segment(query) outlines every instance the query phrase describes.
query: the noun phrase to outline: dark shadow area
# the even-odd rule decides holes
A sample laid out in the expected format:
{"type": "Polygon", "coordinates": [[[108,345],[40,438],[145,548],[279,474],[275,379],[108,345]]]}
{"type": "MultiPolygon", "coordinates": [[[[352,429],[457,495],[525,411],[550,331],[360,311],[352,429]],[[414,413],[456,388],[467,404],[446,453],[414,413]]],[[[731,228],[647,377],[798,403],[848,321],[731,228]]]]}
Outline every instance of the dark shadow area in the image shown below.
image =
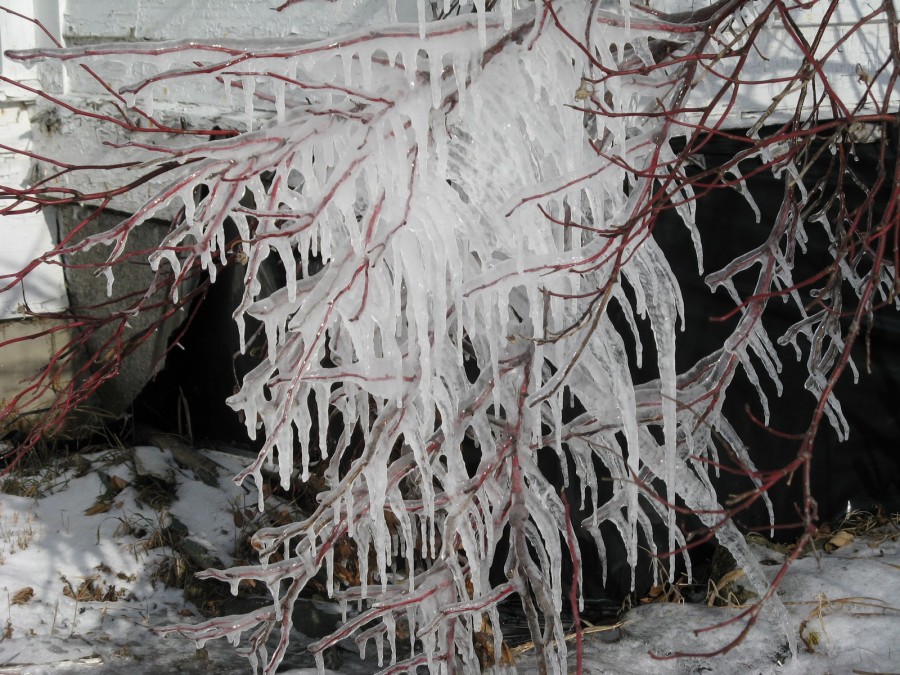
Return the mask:
{"type": "MultiPolygon", "coordinates": [[[[844,371],[835,391],[850,428],[849,439],[841,444],[833,428],[825,420],[816,439],[812,469],[812,488],[822,520],[836,519],[850,508],[869,509],[878,504],[893,510],[900,508],[900,426],[895,406],[900,385],[900,317],[891,305],[875,313],[854,346],[851,357],[859,371],[859,384],[854,383],[851,368],[844,371]]],[[[738,256],[765,242],[783,201],[785,181],[767,171],[746,181],[760,212],[759,223],[747,200],[734,189],[716,189],[697,202],[697,224],[703,244],[705,275],[720,270],[738,256]]],[[[738,319],[720,320],[736,306],[723,289],[713,295],[697,271],[697,262],[687,230],[673,211],[662,213],[653,231],[680,283],[685,303],[687,329],[677,336],[677,368],[680,373],[723,344],[738,319]]],[[[725,414],[738,431],[759,469],[777,469],[796,457],[799,442],[770,433],[752,419],[763,420],[763,409],[755,389],[741,369],[729,390],[724,407],[725,414]]],[[[776,347],[783,366],[780,376],[785,390],[780,398],[758,361],[760,379],[769,401],[771,430],[798,435],[807,429],[817,400],[806,388],[808,340],[798,341],[804,351],[799,362],[793,346],[776,347]]],[[[799,283],[833,264],[831,245],[822,224],[807,222],[805,251],[797,250],[794,281],[799,283]]],[[[881,143],[848,145],[854,177],[845,176],[848,206],[853,209],[866,195],[861,187],[873,185],[881,143]]],[[[770,491],[777,523],[797,523],[801,481],[798,475],[790,486],[784,480],[770,491]]],[[[794,303],[772,298],[762,321],[773,344],[801,317],[794,303]]],[[[821,182],[825,199],[838,192],[838,176],[831,153],[825,150],[809,168],[803,179],[809,187],[821,182]]],[[[707,168],[723,164],[742,148],[732,141],[715,139],[703,148],[707,168]]],[[[724,475],[717,481],[722,499],[752,489],[748,480],[724,475]]],[[[744,527],[767,526],[768,518],[761,503],[737,518],[744,527]]],[[[753,294],[758,266],[736,277],[735,287],[743,299],[753,294]]],[[[889,181],[875,198],[874,218],[878,218],[893,187],[889,181]]],[[[852,312],[857,293],[844,283],[845,312],[852,312]]],[[[896,163],[896,142],[887,143],[887,167],[896,163]]],[[[645,360],[654,359],[652,338],[645,341],[645,360]]],[[[795,539],[799,530],[783,530],[777,536],[785,540],[795,539]]],[[[742,162],[741,171],[747,176],[760,162],[742,162]]],[[[813,303],[808,289],[800,290],[804,303],[813,303]]]]}

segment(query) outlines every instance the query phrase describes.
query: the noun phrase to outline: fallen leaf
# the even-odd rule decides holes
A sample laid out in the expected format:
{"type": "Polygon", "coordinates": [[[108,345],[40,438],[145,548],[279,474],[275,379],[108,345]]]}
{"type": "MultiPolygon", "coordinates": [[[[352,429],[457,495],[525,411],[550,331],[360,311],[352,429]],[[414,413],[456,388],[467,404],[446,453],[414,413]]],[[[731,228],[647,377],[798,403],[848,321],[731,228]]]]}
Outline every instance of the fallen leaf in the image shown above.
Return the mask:
{"type": "Polygon", "coordinates": [[[839,530],[825,543],[824,548],[826,552],[830,553],[849,544],[854,541],[855,537],[852,533],[846,530],[839,530]]]}
{"type": "Polygon", "coordinates": [[[97,501],[94,505],[85,510],[85,515],[90,516],[96,515],[108,512],[112,506],[109,502],[101,501],[97,501]]]}
{"type": "Polygon", "coordinates": [[[109,480],[109,486],[111,491],[118,493],[122,491],[129,484],[126,480],[118,476],[111,476],[109,480]]]}

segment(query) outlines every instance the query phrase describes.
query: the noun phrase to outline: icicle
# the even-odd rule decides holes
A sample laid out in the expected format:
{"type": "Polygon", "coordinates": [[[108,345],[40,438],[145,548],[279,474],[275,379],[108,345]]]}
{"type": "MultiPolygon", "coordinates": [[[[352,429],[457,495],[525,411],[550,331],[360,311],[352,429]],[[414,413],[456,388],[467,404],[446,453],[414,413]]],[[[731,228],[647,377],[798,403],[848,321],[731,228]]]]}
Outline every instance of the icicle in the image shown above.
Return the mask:
{"type": "Polygon", "coordinates": [[[419,29],[419,35],[420,39],[425,39],[426,35],[426,26],[427,20],[425,0],[417,0],[417,9],[419,29]]]}
{"type": "Polygon", "coordinates": [[[513,5],[512,0],[501,0],[500,6],[504,24],[504,30],[510,30],[512,23],[512,13],[513,5]]]}
{"type": "MultiPolygon", "coordinates": [[[[306,484],[309,480],[309,467],[310,453],[309,434],[311,426],[307,405],[301,405],[297,407],[303,412],[299,415],[299,419],[295,418],[295,424],[297,427],[297,432],[298,442],[300,446],[301,464],[301,481],[306,484]]],[[[290,489],[290,481],[286,484],[282,483],[282,486],[286,491],[290,489]]],[[[301,398],[306,399],[306,395],[301,395],[301,398]]]]}
{"type": "Polygon", "coordinates": [[[282,486],[285,490],[290,488],[290,475],[293,470],[293,432],[290,425],[284,425],[278,433],[276,437],[270,457],[277,451],[277,465],[282,486]]]}
{"type": "Polygon", "coordinates": [[[264,483],[262,477],[261,469],[256,469],[252,474],[253,479],[257,489],[258,495],[258,510],[262,513],[264,510],[264,483]]]}
{"type": "Polygon", "coordinates": [[[242,87],[244,94],[244,104],[247,128],[248,132],[253,130],[254,108],[254,104],[253,100],[256,82],[254,76],[242,76],[242,87]]]}
{"type": "Polygon", "coordinates": [[[386,569],[387,563],[387,554],[386,547],[390,544],[384,513],[384,507],[388,481],[387,472],[387,460],[382,453],[376,452],[373,458],[363,471],[367,487],[372,521],[377,570],[382,586],[382,592],[386,591],[387,581],[386,569]]]}
{"type": "Polygon", "coordinates": [[[276,120],[278,124],[284,124],[285,120],[285,82],[278,79],[273,79],[272,84],[274,92],[276,111],[276,120]]]}
{"type": "Polygon", "coordinates": [[[225,99],[228,107],[234,109],[234,102],[232,94],[232,89],[233,77],[224,73],[221,77],[225,95],[225,99]]]}
{"type": "Polygon", "coordinates": [[[390,646],[391,654],[390,664],[392,665],[396,663],[397,656],[396,645],[396,623],[392,612],[387,612],[383,618],[388,644],[390,646]]]}
{"type": "Polygon", "coordinates": [[[318,158],[323,170],[323,184],[327,177],[326,170],[334,167],[336,160],[334,142],[331,137],[326,137],[322,142],[320,148],[321,153],[318,158]]]}
{"type": "MultiPolygon", "coordinates": [[[[743,196],[754,213],[756,223],[761,223],[761,211],[752,194],[747,188],[746,183],[743,178],[743,175],[738,166],[735,164],[729,167],[728,172],[733,174],[738,180],[734,187],[737,192],[743,196]]],[[[802,182],[799,184],[802,186],[802,182]]]]}
{"type": "Polygon", "coordinates": [[[415,619],[416,615],[416,607],[411,603],[406,605],[406,614],[408,630],[407,630],[410,641],[410,651],[415,652],[416,634],[416,623],[415,619]]]}
{"type": "Polygon", "coordinates": [[[334,546],[329,546],[325,554],[326,572],[326,591],[328,599],[334,597],[334,546]]]}
{"type": "MultiPolygon", "coordinates": [[[[630,0],[620,0],[620,9],[621,15],[624,19],[625,40],[629,39],[631,36],[631,13],[630,0]]],[[[619,53],[621,54],[622,50],[620,49],[619,53]]]]}
{"type": "Polygon", "coordinates": [[[155,89],[151,86],[146,88],[144,96],[144,111],[148,116],[152,117],[154,114],[154,102],[153,89],[155,89]]]}
{"type": "Polygon", "coordinates": [[[344,84],[349,87],[352,86],[352,66],[354,58],[352,53],[348,51],[340,53],[340,57],[342,66],[343,80],[344,84]]]}
{"type": "Polygon", "coordinates": [[[468,57],[464,56],[458,52],[454,52],[452,56],[452,66],[454,74],[458,96],[459,110],[464,114],[466,102],[466,92],[468,72],[468,57]]]}
{"type": "MultiPolygon", "coordinates": [[[[361,82],[362,88],[366,91],[372,91],[372,51],[365,49],[360,49],[357,53],[357,58],[359,62],[361,71],[361,82]]],[[[379,134],[379,140],[382,138],[379,134]]]]}
{"type": "Polygon", "coordinates": [[[562,441],[563,425],[562,417],[563,397],[563,388],[559,388],[554,396],[548,400],[548,404],[551,410],[555,449],[560,461],[560,466],[563,478],[563,487],[569,486],[568,466],[562,441]]]}
{"type": "Polygon", "coordinates": [[[363,636],[363,639],[358,640],[359,652],[359,658],[364,661],[366,658],[366,649],[368,642],[368,638],[363,636]]]}
{"type": "Polygon", "coordinates": [[[432,107],[436,109],[440,107],[442,95],[443,60],[441,55],[432,51],[428,53],[429,71],[430,86],[432,95],[432,107]]]}
{"type": "MultiPolygon", "coordinates": [[[[676,476],[676,468],[678,461],[676,454],[676,441],[677,423],[676,400],[677,394],[675,356],[675,335],[674,324],[668,314],[654,319],[653,326],[656,339],[660,377],[660,394],[663,422],[665,482],[666,488],[666,499],[669,505],[676,504],[676,496],[679,492],[676,476]]],[[[675,539],[676,534],[675,509],[670,505],[667,509],[668,551],[672,552],[676,549],[675,539]]],[[[669,579],[675,578],[675,555],[669,555],[669,579]]],[[[664,297],[663,304],[670,304],[664,297]]],[[[651,531],[650,540],[654,542],[651,531]]]]}
{"type": "Polygon", "coordinates": [[[400,56],[403,63],[404,70],[408,84],[411,88],[415,87],[417,80],[418,58],[418,47],[414,45],[412,47],[408,47],[400,52],[400,56]]]}
{"type": "Polygon", "coordinates": [[[317,405],[317,413],[318,435],[320,455],[322,460],[327,459],[329,455],[328,446],[328,425],[329,403],[330,398],[329,394],[330,386],[326,384],[322,384],[317,387],[315,391],[315,397],[317,405]]]}
{"type": "MultiPolygon", "coordinates": [[[[102,274],[106,277],[107,283],[107,297],[112,297],[114,279],[114,275],[112,265],[105,265],[102,270],[102,274]]],[[[177,301],[177,288],[173,288],[173,301],[177,301]]]]}
{"type": "Polygon", "coordinates": [[[750,357],[745,353],[740,354],[740,361],[744,369],[745,374],[747,378],[753,386],[756,391],[761,403],[763,410],[763,421],[765,425],[769,425],[769,410],[768,401],[757,373],[751,362],[750,357]]]}
{"type": "Polygon", "coordinates": [[[486,17],[485,0],[474,0],[474,4],[477,12],[478,30],[479,43],[482,48],[486,47],[487,43],[486,30],[486,17]]]}
{"type": "Polygon", "coordinates": [[[351,538],[355,538],[357,535],[357,522],[354,517],[355,513],[354,504],[355,498],[353,489],[351,489],[346,492],[345,505],[346,503],[346,512],[348,527],[348,534],[351,538]]]}
{"type": "Polygon", "coordinates": [[[361,527],[357,529],[357,546],[359,554],[358,558],[359,564],[360,586],[360,610],[362,601],[368,597],[368,566],[370,542],[370,536],[368,530],[361,527]]]}

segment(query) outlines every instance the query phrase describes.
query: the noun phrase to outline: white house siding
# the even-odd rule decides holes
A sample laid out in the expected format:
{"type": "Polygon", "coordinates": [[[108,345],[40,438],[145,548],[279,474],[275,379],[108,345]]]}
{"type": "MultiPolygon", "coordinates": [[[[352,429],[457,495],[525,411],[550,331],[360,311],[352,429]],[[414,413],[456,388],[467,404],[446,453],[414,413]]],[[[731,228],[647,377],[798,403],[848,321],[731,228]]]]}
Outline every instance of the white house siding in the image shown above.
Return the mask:
{"type": "MultiPolygon", "coordinates": [[[[387,22],[389,0],[304,0],[279,13],[273,10],[280,0],[68,0],[61,14],[61,31],[69,46],[115,41],[231,37],[298,36],[320,38],[387,22]]],[[[139,100],[146,107],[151,105],[155,115],[166,123],[197,128],[242,127],[243,98],[235,95],[232,102],[222,101],[218,93],[206,95],[201,91],[153,87],[153,101],[139,100]]],[[[861,74],[875,72],[877,58],[885,58],[888,48],[877,25],[851,37],[829,61],[827,76],[833,89],[852,105],[864,95],[865,83],[861,74]]],[[[125,140],[120,131],[63,112],[54,120],[53,133],[35,136],[37,147],[64,160],[76,158],[83,162],[100,161],[94,142],[87,144],[83,139],[101,136],[110,141],[125,140]]],[[[783,96],[784,83],[741,87],[737,102],[731,107],[724,100],[716,109],[725,128],[749,128],[768,110],[767,123],[783,122],[796,102],[796,93],[783,96]],[[770,111],[775,97],[782,97],[780,106],[770,111]]],[[[744,70],[745,77],[765,79],[790,76],[800,65],[800,53],[783,31],[775,30],[761,36],[744,70]]],[[[874,4],[866,0],[841,0],[818,50],[823,53],[849,30],[874,4]]],[[[106,97],[98,85],[80,69],[71,69],[65,82],[66,96],[75,103],[97,105],[106,97]]],[[[157,190],[161,183],[152,183],[114,200],[112,207],[123,212],[133,211],[157,190]]],[[[813,39],[827,3],[821,2],[811,9],[791,13],[808,38],[813,39]]],[[[690,107],[703,108],[721,83],[711,76],[704,76],[686,104],[690,107]]],[[[111,61],[92,65],[112,82],[130,81],[138,76],[125,65],[111,61]]],[[[710,0],[651,0],[651,6],[667,12],[689,11],[710,5],[710,0]]],[[[97,173],[86,172],[66,178],[68,186],[89,191],[104,183],[107,177],[97,173]]],[[[416,0],[397,0],[397,13],[401,19],[416,20],[416,0]]],[[[873,86],[874,99],[881,100],[889,84],[884,77],[873,86]]],[[[900,92],[893,92],[893,110],[900,106],[900,92]]],[[[135,150],[134,158],[152,156],[135,150]]],[[[132,159],[120,150],[119,160],[132,159]]],[[[874,112],[871,102],[862,111],[874,112]]]]}
{"type": "MultiPolygon", "coordinates": [[[[31,115],[34,97],[21,89],[5,83],[0,83],[0,158],[0,185],[21,186],[28,180],[32,169],[30,159],[11,151],[10,148],[34,150],[31,132],[31,115]]],[[[39,213],[5,216],[0,221],[0,275],[16,274],[29,262],[49,249],[52,244],[51,233],[44,215],[39,213]]],[[[24,304],[31,311],[42,312],[58,310],[66,306],[65,292],[62,270],[57,266],[43,264],[26,277],[25,283],[11,290],[0,293],[0,320],[22,316],[20,310],[24,304]]],[[[0,22],[0,50],[25,48],[47,43],[37,35],[32,25],[20,19],[7,15],[0,22]]],[[[0,72],[4,77],[24,82],[33,87],[39,86],[37,74],[4,57],[0,62],[0,72]]],[[[4,5],[27,16],[46,15],[47,3],[30,0],[15,0],[4,5]]],[[[0,280],[0,288],[7,285],[9,277],[0,280]]],[[[6,206],[9,202],[4,200],[1,205],[6,206]]]]}
{"type": "MultiPolygon", "coordinates": [[[[68,0],[64,14],[64,35],[68,45],[119,40],[166,40],[192,38],[262,37],[296,35],[313,38],[328,36],[354,30],[361,26],[384,23],[388,20],[388,0],[341,0],[335,3],[324,0],[308,0],[299,3],[280,13],[272,10],[283,0],[100,0],[68,0]]],[[[398,11],[411,20],[415,19],[415,1],[398,0],[398,11]]]]}
{"type": "MultiPolygon", "coordinates": [[[[25,215],[5,216],[0,219],[0,274],[5,275],[15,274],[30,261],[38,257],[52,247],[51,234],[44,215],[39,212],[25,215]]],[[[0,294],[0,319],[22,316],[24,310],[42,312],[58,310],[66,306],[62,271],[58,265],[42,265],[27,276],[24,283],[0,294]]],[[[30,134],[29,108],[25,103],[5,101],[0,104],[0,144],[9,147],[28,147],[30,134]]],[[[22,185],[28,177],[31,167],[29,159],[3,149],[0,153],[0,185],[22,185]]],[[[10,280],[8,276],[0,281],[0,287],[6,286],[10,280]]]]}
{"type": "MultiPolygon", "coordinates": [[[[869,0],[840,0],[822,35],[816,54],[822,57],[843,39],[847,38],[827,60],[824,72],[832,89],[851,111],[866,94],[866,78],[884,64],[890,50],[883,21],[872,22],[860,31],[854,29],[862,17],[870,13],[880,4],[869,0]]],[[[742,87],[737,101],[726,117],[724,127],[751,128],[765,112],[767,124],[782,123],[791,117],[798,101],[799,91],[786,95],[787,82],[742,87]]],[[[796,73],[802,64],[802,53],[784,29],[762,32],[752,51],[742,75],[747,80],[773,80],[790,77],[796,73]]],[[[823,0],[810,8],[791,12],[792,18],[808,42],[814,42],[829,3],[823,0]]],[[[860,112],[864,114],[877,112],[873,101],[881,102],[888,95],[888,73],[873,81],[871,95],[860,112]]],[[[707,76],[698,86],[689,104],[701,106],[710,100],[710,92],[722,85],[707,76]]],[[[807,96],[804,112],[809,113],[814,99],[822,94],[821,86],[817,85],[807,96]]],[[[890,98],[893,112],[900,108],[900,91],[894,89],[890,98]]],[[[820,119],[828,119],[827,105],[819,110],[820,119]]],[[[723,115],[726,103],[718,105],[717,112],[723,115]]],[[[685,0],[666,0],[671,4],[682,4],[685,0]]],[[[900,0],[894,0],[894,5],[900,8],[900,0]]]]}

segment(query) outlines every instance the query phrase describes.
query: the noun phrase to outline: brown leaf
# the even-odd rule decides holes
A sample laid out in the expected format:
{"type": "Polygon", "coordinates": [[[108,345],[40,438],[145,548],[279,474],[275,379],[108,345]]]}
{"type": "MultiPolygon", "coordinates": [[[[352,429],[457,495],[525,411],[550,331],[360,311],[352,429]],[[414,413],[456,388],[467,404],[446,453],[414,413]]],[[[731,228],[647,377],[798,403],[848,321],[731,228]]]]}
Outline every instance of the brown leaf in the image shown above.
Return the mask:
{"type": "Polygon", "coordinates": [[[826,552],[830,553],[851,543],[854,541],[854,535],[850,532],[846,530],[839,530],[825,543],[824,548],[826,552]]]}
{"type": "Polygon", "coordinates": [[[486,618],[482,618],[482,630],[474,633],[472,637],[475,650],[477,656],[482,670],[487,670],[493,668],[498,665],[508,667],[515,665],[515,661],[512,653],[505,641],[501,641],[500,645],[501,651],[499,660],[494,648],[494,634],[490,623],[486,618]]]}
{"type": "Polygon", "coordinates": [[[664,584],[659,584],[650,588],[645,596],[640,599],[640,604],[649,604],[661,602],[666,602],[666,589],[664,584]]]}
{"type": "Polygon", "coordinates": [[[34,595],[33,587],[24,587],[13,594],[11,601],[11,605],[23,605],[28,603],[34,595]]]}
{"type": "Polygon", "coordinates": [[[109,488],[113,493],[117,494],[123,490],[129,484],[126,480],[118,476],[110,476],[109,483],[109,488]]]}
{"type": "Polygon", "coordinates": [[[85,511],[85,515],[90,516],[96,515],[108,512],[111,509],[112,505],[111,503],[100,500],[93,505],[85,511]]]}
{"type": "Polygon", "coordinates": [[[336,579],[350,586],[359,585],[360,581],[358,575],[349,570],[340,563],[335,561],[333,564],[333,574],[336,579]]]}

